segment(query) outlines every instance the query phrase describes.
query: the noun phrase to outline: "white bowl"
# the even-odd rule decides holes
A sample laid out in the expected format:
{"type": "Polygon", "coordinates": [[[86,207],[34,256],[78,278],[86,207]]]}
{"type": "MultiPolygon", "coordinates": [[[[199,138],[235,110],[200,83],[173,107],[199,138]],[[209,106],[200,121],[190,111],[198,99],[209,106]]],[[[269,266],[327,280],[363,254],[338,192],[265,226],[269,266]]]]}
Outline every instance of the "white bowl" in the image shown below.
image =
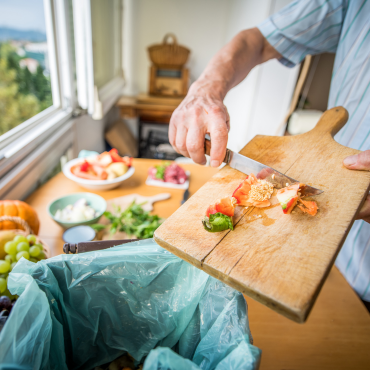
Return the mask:
{"type": "Polygon", "coordinates": [[[63,172],[65,176],[81,186],[87,189],[92,190],[108,190],[113,189],[117,187],[124,181],[133,175],[135,171],[134,167],[130,167],[127,172],[123,175],[114,179],[110,180],[93,180],[83,179],[76,176],[71,172],[71,167],[79,163],[83,162],[83,158],[76,158],[66,163],[63,167],[63,172]]]}

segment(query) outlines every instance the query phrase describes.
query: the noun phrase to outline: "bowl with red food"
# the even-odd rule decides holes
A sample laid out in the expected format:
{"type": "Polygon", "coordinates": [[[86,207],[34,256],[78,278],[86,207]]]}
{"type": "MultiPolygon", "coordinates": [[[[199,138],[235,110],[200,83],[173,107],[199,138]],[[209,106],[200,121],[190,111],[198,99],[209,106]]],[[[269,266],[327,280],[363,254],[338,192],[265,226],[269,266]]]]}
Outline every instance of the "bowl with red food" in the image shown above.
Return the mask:
{"type": "Polygon", "coordinates": [[[63,172],[65,176],[86,189],[93,190],[108,190],[116,188],[124,181],[133,175],[135,170],[132,164],[132,158],[127,156],[122,157],[118,153],[117,149],[112,148],[109,152],[104,152],[98,155],[95,155],[84,158],[76,158],[66,163],[63,167],[63,172]]]}

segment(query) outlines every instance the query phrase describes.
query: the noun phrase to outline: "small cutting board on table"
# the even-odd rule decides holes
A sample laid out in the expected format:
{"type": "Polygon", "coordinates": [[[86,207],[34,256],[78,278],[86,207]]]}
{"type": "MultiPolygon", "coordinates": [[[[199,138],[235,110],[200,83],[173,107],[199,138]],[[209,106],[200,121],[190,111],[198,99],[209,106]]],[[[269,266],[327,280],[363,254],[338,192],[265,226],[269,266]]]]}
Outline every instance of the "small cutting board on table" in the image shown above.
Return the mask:
{"type": "Polygon", "coordinates": [[[257,300],[283,315],[297,322],[304,322],[308,315],[363,202],[369,191],[370,171],[350,171],[342,165],[343,158],[360,152],[335,143],[333,137],[346,123],[348,116],[347,111],[340,106],[325,112],[314,129],[304,135],[283,137],[256,136],[239,153],[279,170],[283,173],[304,183],[321,189],[325,192],[313,198],[318,203],[319,211],[315,217],[303,213],[297,207],[293,214],[284,215],[275,195],[271,198],[272,206],[263,209],[251,207],[247,208],[237,207],[234,219],[234,231],[225,231],[217,233],[210,233],[204,230],[201,221],[208,206],[218,199],[231,195],[241,181],[245,179],[245,174],[226,166],[222,169],[156,230],[155,235],[156,242],[176,255],[241,292],[257,300]]]}
{"type": "MultiPolygon", "coordinates": [[[[153,203],[159,201],[167,200],[171,197],[171,193],[161,193],[153,196],[144,196],[137,194],[131,194],[124,196],[111,199],[107,201],[107,211],[114,213],[116,212],[115,206],[119,206],[122,211],[128,208],[134,200],[138,204],[142,204],[142,208],[146,211],[149,212],[153,210],[153,203]]],[[[98,240],[119,240],[136,238],[134,236],[130,236],[123,232],[117,232],[114,234],[110,234],[108,230],[103,230],[98,233],[98,240]]],[[[109,223],[108,219],[103,216],[99,222],[100,224],[108,225],[109,223]]]]}

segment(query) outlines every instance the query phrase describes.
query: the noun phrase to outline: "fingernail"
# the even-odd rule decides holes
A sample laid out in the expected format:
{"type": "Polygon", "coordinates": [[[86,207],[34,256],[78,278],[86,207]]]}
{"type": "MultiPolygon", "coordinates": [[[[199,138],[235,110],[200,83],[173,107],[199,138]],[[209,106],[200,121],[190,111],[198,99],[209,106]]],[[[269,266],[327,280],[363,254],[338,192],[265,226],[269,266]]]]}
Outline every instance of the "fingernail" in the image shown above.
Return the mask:
{"type": "Polygon", "coordinates": [[[207,161],[205,158],[200,164],[202,165],[206,165],[207,161]]]}
{"type": "Polygon", "coordinates": [[[343,165],[350,166],[355,165],[357,161],[357,155],[351,155],[353,156],[346,157],[343,162],[345,164],[343,165]]]}
{"type": "Polygon", "coordinates": [[[212,160],[211,162],[211,166],[214,167],[218,167],[220,165],[219,161],[215,160],[212,160]]]}

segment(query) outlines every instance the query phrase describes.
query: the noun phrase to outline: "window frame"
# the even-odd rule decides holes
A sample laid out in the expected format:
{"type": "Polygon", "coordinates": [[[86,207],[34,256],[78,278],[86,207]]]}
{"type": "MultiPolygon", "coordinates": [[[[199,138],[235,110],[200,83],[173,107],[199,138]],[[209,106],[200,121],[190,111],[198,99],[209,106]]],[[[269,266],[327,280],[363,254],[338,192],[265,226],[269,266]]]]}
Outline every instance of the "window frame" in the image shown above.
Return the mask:
{"type": "MultiPolygon", "coordinates": [[[[72,113],[76,106],[76,99],[74,89],[71,35],[68,25],[70,21],[69,7],[68,0],[44,0],[44,9],[48,49],[48,54],[50,65],[50,71],[51,87],[53,95],[53,105],[22,123],[11,130],[0,136],[0,179],[4,180],[11,181],[12,177],[12,173],[16,174],[17,170],[17,166],[22,167],[21,162],[25,160],[42,145],[46,142],[60,130],[72,116],[72,113]]],[[[0,180],[0,198],[3,198],[4,194],[5,184],[0,180]]],[[[57,159],[58,153],[54,153],[57,159]]]]}
{"type": "MultiPolygon", "coordinates": [[[[91,12],[91,0],[73,0],[73,14],[75,43],[76,69],[77,97],[80,108],[86,109],[93,119],[100,120],[110,110],[117,100],[122,94],[125,83],[122,71],[122,76],[116,76],[109,81],[104,85],[97,89],[94,79],[93,46],[91,12]]],[[[121,0],[121,40],[120,44],[121,48],[121,70],[124,70],[123,48],[124,20],[124,0],[121,0]]]]}

